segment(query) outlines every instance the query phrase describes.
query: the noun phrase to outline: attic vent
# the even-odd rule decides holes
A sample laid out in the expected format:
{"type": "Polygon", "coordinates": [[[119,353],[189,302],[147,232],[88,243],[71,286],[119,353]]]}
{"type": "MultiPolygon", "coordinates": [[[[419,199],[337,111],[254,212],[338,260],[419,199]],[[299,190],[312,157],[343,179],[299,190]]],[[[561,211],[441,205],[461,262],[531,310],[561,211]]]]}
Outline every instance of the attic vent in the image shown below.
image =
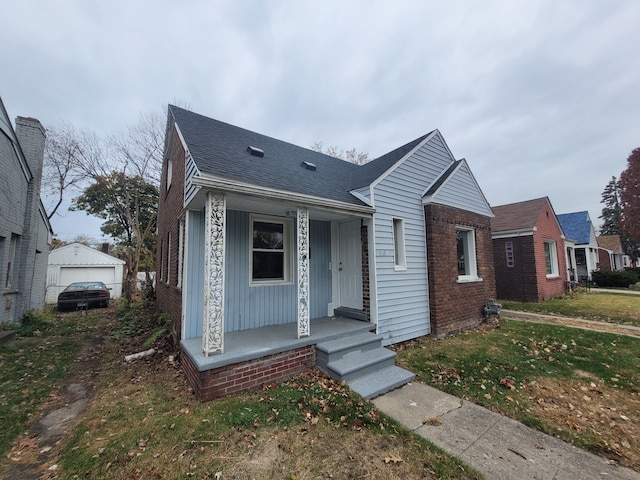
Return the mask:
{"type": "Polygon", "coordinates": [[[317,170],[317,166],[313,163],[307,161],[303,161],[302,164],[302,166],[308,170],[312,171],[316,171],[317,170]]]}
{"type": "Polygon", "coordinates": [[[256,147],[250,146],[249,147],[248,145],[247,150],[252,156],[260,157],[264,157],[264,151],[261,149],[256,147]]]}

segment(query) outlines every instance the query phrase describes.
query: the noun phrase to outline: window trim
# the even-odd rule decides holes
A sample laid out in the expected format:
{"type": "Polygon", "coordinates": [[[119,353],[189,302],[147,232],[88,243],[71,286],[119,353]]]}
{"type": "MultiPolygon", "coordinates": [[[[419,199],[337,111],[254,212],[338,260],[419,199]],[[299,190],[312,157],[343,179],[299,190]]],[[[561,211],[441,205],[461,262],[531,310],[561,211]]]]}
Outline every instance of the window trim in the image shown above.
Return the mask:
{"type": "Polygon", "coordinates": [[[458,274],[457,279],[457,283],[475,282],[482,281],[482,278],[478,277],[477,258],[475,236],[475,229],[468,227],[456,225],[455,229],[456,233],[456,256],[456,262],[458,261],[457,254],[457,235],[458,231],[462,231],[466,241],[464,244],[464,254],[469,261],[465,261],[465,274],[463,275],[458,274]]]}
{"type": "Polygon", "coordinates": [[[557,241],[549,239],[543,239],[543,252],[545,260],[545,268],[546,278],[558,278],[559,276],[558,258],[557,251],[557,241]],[[548,244],[549,248],[549,264],[547,264],[547,253],[546,248],[548,244]],[[551,272],[550,273],[548,267],[550,267],[551,272]]]}
{"type": "Polygon", "coordinates": [[[16,234],[12,233],[10,239],[8,255],[6,266],[6,270],[5,283],[4,285],[5,289],[10,290],[14,288],[15,274],[15,263],[16,253],[20,236],[16,234]]]}
{"type": "Polygon", "coordinates": [[[513,242],[511,241],[507,241],[505,242],[505,246],[506,264],[507,268],[513,268],[515,264],[514,259],[514,253],[513,242]]]}
{"type": "Polygon", "coordinates": [[[179,290],[182,288],[184,271],[184,251],[185,229],[185,217],[181,216],[179,220],[178,237],[178,249],[177,282],[176,286],[179,290]]]}
{"type": "MultiPolygon", "coordinates": [[[[248,238],[249,254],[249,286],[254,287],[288,285],[293,284],[293,243],[292,239],[293,223],[291,218],[252,214],[251,213],[249,223],[249,234],[248,238]],[[253,256],[254,252],[253,239],[254,223],[256,222],[279,224],[283,225],[283,246],[282,250],[283,254],[283,279],[253,279],[253,256]]],[[[257,251],[262,251],[258,248],[257,251]]]]}
{"type": "Polygon", "coordinates": [[[392,238],[394,249],[394,270],[399,271],[407,271],[406,256],[406,247],[404,227],[404,219],[394,217],[392,220],[392,238]]]}
{"type": "Polygon", "coordinates": [[[172,184],[173,170],[173,162],[171,156],[168,156],[167,161],[166,182],[165,189],[167,193],[169,191],[172,184]]]}
{"type": "Polygon", "coordinates": [[[166,266],[166,285],[170,285],[171,258],[172,236],[172,235],[170,230],[167,235],[167,246],[166,253],[167,257],[166,266]]]}

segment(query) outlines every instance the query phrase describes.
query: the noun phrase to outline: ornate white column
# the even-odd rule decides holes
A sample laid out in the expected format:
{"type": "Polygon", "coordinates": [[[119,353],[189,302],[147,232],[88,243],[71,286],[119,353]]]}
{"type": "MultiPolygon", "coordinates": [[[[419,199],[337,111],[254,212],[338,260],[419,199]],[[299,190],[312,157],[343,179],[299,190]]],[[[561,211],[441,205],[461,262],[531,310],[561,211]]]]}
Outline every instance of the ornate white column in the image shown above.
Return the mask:
{"type": "Polygon", "coordinates": [[[298,338],[310,335],[309,289],[309,226],[308,209],[305,207],[297,207],[297,279],[298,283],[297,288],[298,305],[297,310],[297,328],[298,338]]]}
{"type": "Polygon", "coordinates": [[[224,349],[224,278],[226,203],[226,197],[224,193],[216,192],[207,192],[205,206],[205,240],[204,305],[202,347],[205,357],[212,353],[222,353],[224,349]]]}

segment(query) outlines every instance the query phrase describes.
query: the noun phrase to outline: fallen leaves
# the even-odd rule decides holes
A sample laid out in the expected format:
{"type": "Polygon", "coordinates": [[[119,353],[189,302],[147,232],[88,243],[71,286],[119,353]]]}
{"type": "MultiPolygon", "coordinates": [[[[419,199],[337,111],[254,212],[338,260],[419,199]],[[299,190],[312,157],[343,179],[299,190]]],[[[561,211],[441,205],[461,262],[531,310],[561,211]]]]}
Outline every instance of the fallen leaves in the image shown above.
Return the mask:
{"type": "Polygon", "coordinates": [[[396,464],[403,462],[402,458],[398,457],[394,455],[389,455],[384,458],[384,462],[387,464],[391,463],[396,464]]]}

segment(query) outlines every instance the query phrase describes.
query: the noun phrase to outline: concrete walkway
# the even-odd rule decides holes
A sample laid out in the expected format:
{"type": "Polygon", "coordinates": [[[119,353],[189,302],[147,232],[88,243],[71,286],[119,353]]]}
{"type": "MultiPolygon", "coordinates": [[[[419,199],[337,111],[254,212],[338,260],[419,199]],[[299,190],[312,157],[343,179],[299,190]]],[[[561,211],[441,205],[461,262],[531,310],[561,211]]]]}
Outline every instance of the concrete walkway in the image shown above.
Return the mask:
{"type": "Polygon", "coordinates": [[[488,480],[533,480],[581,480],[601,479],[640,480],[640,474],[628,469],[608,464],[605,460],[562,441],[527,427],[518,422],[423,384],[415,382],[374,399],[373,403],[383,412],[393,418],[405,427],[455,456],[485,475],[488,480]]]}

